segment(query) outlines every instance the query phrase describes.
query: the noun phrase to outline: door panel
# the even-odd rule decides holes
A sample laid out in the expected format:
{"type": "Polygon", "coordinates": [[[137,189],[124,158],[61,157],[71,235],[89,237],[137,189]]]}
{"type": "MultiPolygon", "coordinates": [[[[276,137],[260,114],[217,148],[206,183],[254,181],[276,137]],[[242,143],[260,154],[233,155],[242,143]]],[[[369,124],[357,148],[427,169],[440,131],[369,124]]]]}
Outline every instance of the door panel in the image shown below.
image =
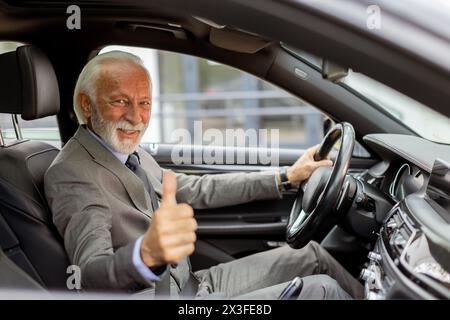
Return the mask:
{"type": "MultiPolygon", "coordinates": [[[[199,225],[198,230],[199,238],[222,237],[235,238],[241,236],[252,238],[264,237],[271,238],[277,237],[283,239],[288,215],[293,203],[296,191],[294,190],[283,194],[283,202],[277,199],[260,201],[220,208],[196,210],[195,214],[199,225]]],[[[193,155],[191,164],[173,164],[171,160],[171,154],[174,149],[173,145],[152,145],[142,145],[146,150],[150,152],[160,165],[178,172],[198,175],[237,172],[255,172],[267,170],[275,170],[275,167],[264,166],[259,163],[248,163],[252,156],[258,153],[256,149],[249,151],[243,148],[214,147],[215,150],[221,150],[225,153],[232,151],[235,160],[244,155],[242,164],[203,164],[202,159],[194,158],[194,155],[202,155],[204,150],[209,147],[195,146],[190,146],[189,152],[193,155]]],[[[303,150],[281,150],[280,163],[286,165],[291,164],[302,154],[303,150]]]]}
{"type": "Polygon", "coordinates": [[[277,237],[284,236],[287,221],[287,217],[294,202],[295,192],[283,193],[283,202],[277,199],[273,200],[266,200],[232,206],[223,208],[196,210],[196,217],[199,224],[198,232],[199,236],[204,237],[216,236],[231,237],[244,236],[256,238],[261,236],[268,237],[277,237]]]}

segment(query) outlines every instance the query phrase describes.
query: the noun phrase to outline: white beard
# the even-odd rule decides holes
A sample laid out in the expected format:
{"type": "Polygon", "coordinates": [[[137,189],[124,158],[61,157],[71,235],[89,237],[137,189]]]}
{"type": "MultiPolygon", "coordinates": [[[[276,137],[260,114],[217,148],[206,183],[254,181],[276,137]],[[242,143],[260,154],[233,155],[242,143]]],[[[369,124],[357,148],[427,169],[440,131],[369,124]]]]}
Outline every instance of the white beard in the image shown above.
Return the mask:
{"type": "Polygon", "coordinates": [[[148,126],[148,124],[141,123],[137,125],[131,125],[128,121],[122,120],[115,122],[108,121],[104,119],[98,110],[97,106],[93,106],[92,111],[91,123],[94,131],[97,134],[107,143],[114,149],[118,152],[125,154],[130,154],[134,152],[139,144],[148,126]],[[134,141],[130,139],[119,140],[117,129],[134,130],[138,130],[140,131],[138,139],[134,141]]]}

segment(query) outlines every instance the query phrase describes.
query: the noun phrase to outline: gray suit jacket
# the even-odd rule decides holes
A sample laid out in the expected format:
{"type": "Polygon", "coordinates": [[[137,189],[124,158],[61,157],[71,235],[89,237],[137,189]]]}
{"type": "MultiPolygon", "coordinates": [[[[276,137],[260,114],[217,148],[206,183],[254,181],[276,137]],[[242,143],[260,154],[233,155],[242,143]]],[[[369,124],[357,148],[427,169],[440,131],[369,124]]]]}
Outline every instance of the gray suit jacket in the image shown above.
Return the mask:
{"type": "MultiPolygon", "coordinates": [[[[79,127],[76,133],[63,148],[45,174],[45,193],[53,215],[53,220],[64,240],[65,248],[72,263],[80,267],[83,288],[110,289],[133,291],[154,287],[154,282],[148,281],[141,276],[132,263],[132,256],[135,240],[145,232],[151,222],[152,212],[151,200],[141,180],[135,175],[110,152],[90,135],[84,127],[79,127]]],[[[193,208],[206,208],[227,206],[255,200],[280,197],[276,187],[274,173],[238,173],[214,175],[196,176],[177,174],[177,201],[189,203],[193,208]]],[[[139,148],[141,163],[157,193],[161,198],[163,170],[147,152],[139,148]]],[[[172,290],[180,291],[185,285],[189,276],[190,265],[187,259],[183,259],[176,268],[170,269],[172,290]]]]}

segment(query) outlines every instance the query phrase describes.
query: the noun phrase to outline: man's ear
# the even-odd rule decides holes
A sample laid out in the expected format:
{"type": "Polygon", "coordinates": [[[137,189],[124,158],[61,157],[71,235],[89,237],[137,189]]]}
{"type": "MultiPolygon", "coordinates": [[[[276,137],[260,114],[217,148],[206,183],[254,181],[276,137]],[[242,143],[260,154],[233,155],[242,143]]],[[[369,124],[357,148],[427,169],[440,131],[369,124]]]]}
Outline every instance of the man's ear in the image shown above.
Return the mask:
{"type": "Polygon", "coordinates": [[[79,95],[79,100],[82,111],[84,116],[87,120],[91,118],[92,113],[91,108],[91,103],[90,99],[88,95],[82,92],[79,95]]]}

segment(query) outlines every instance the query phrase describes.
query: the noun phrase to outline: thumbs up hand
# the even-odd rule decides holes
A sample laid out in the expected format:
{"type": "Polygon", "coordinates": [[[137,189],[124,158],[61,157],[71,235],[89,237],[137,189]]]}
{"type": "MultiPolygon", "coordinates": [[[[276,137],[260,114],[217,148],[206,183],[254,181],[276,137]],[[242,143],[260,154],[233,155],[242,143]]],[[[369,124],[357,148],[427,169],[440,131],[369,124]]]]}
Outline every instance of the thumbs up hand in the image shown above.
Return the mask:
{"type": "Polygon", "coordinates": [[[193,211],[192,207],[186,204],[177,204],[176,199],[176,192],[177,188],[175,175],[168,170],[163,177],[163,195],[160,207],[154,214],[151,224],[144,236],[141,246],[141,257],[144,263],[150,268],[170,264],[177,263],[183,258],[193,253],[196,236],[197,223],[193,216],[193,211]]]}

